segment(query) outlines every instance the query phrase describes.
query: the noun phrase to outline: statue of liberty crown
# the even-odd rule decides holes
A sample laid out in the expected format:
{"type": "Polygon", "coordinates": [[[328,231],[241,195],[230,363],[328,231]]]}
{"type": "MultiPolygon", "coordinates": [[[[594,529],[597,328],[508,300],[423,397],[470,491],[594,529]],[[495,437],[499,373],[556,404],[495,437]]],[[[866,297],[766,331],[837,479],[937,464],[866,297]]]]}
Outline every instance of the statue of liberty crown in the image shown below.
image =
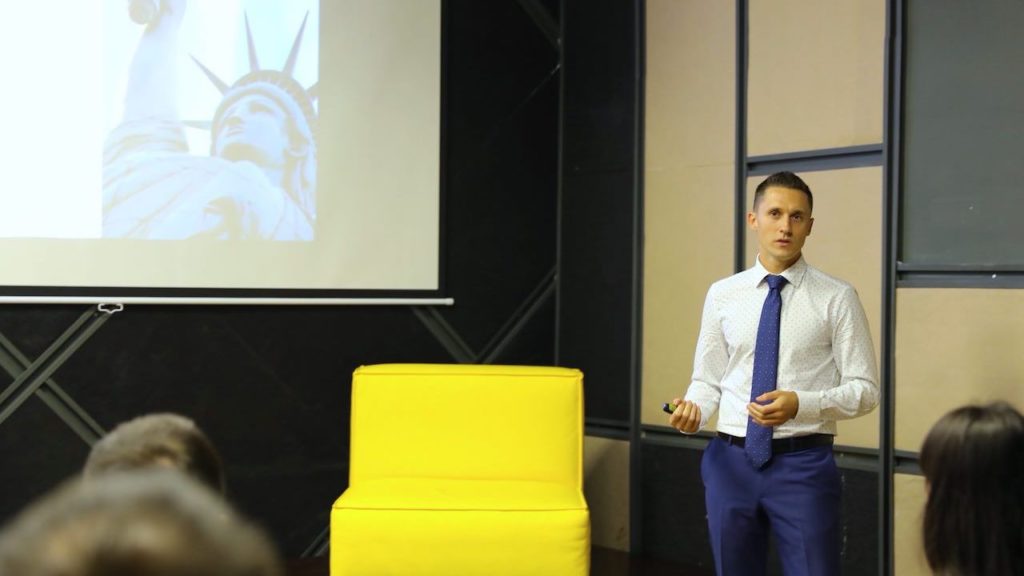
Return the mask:
{"type": "MultiPolygon", "coordinates": [[[[222,99],[216,110],[212,123],[202,123],[203,127],[209,127],[214,134],[227,108],[241,97],[253,93],[264,93],[276,100],[296,121],[301,120],[300,129],[304,128],[315,144],[316,121],[317,115],[314,104],[318,96],[318,82],[306,89],[294,79],[293,74],[305,27],[308,17],[308,11],[297,33],[284,66],[281,70],[261,69],[247,13],[245,21],[250,71],[230,85],[222,80],[194,56],[192,58],[206,76],[222,94],[222,99]]],[[[189,123],[196,126],[200,123],[189,123]]]]}

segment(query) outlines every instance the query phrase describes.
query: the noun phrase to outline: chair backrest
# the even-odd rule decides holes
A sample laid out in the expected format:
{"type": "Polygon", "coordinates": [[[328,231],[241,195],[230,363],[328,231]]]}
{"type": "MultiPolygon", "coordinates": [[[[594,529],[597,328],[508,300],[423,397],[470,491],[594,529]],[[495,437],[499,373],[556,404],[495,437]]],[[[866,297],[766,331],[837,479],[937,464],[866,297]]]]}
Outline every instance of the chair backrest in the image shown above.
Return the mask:
{"type": "Polygon", "coordinates": [[[514,366],[418,364],[390,364],[359,367],[353,376],[350,459],[350,486],[367,479],[406,478],[529,480],[582,486],[583,395],[581,371],[570,368],[514,366]]]}

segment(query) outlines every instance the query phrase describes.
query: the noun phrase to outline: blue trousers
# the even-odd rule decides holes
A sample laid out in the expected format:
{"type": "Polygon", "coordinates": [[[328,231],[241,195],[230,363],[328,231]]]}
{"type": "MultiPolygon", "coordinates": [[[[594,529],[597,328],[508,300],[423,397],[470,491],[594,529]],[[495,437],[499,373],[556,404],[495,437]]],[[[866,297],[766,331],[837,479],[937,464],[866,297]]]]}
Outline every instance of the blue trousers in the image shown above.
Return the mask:
{"type": "Polygon", "coordinates": [[[766,572],[770,531],[774,534],[784,574],[788,576],[831,576],[840,574],[841,529],[840,524],[841,482],[830,445],[775,455],[763,469],[755,469],[747,459],[742,447],[728,444],[715,437],[709,444],[702,458],[701,472],[705,487],[708,527],[718,576],[763,576],[766,572]]]}

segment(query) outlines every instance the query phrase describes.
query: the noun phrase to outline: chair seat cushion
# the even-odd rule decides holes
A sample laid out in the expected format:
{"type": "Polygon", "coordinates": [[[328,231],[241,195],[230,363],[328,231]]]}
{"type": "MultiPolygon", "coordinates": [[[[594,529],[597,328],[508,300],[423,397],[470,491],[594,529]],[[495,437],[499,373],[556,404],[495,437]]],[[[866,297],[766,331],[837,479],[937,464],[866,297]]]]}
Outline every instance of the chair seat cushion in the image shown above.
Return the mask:
{"type": "Polygon", "coordinates": [[[418,479],[384,479],[364,482],[348,488],[335,503],[331,517],[331,576],[385,575],[418,576],[506,576],[548,574],[563,576],[586,576],[589,571],[589,516],[585,501],[579,490],[560,485],[536,482],[418,479]]]}

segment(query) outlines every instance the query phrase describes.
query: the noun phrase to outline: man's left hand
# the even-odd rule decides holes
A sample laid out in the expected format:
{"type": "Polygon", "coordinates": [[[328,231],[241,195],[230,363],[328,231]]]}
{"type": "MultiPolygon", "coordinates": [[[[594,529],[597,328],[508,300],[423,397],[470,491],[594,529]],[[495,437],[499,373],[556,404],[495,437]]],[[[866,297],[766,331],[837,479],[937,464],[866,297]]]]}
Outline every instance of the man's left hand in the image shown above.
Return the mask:
{"type": "Polygon", "coordinates": [[[772,427],[781,425],[795,417],[799,408],[799,399],[796,393],[792,391],[775,390],[761,395],[747,406],[748,412],[752,420],[759,425],[772,427]]]}

